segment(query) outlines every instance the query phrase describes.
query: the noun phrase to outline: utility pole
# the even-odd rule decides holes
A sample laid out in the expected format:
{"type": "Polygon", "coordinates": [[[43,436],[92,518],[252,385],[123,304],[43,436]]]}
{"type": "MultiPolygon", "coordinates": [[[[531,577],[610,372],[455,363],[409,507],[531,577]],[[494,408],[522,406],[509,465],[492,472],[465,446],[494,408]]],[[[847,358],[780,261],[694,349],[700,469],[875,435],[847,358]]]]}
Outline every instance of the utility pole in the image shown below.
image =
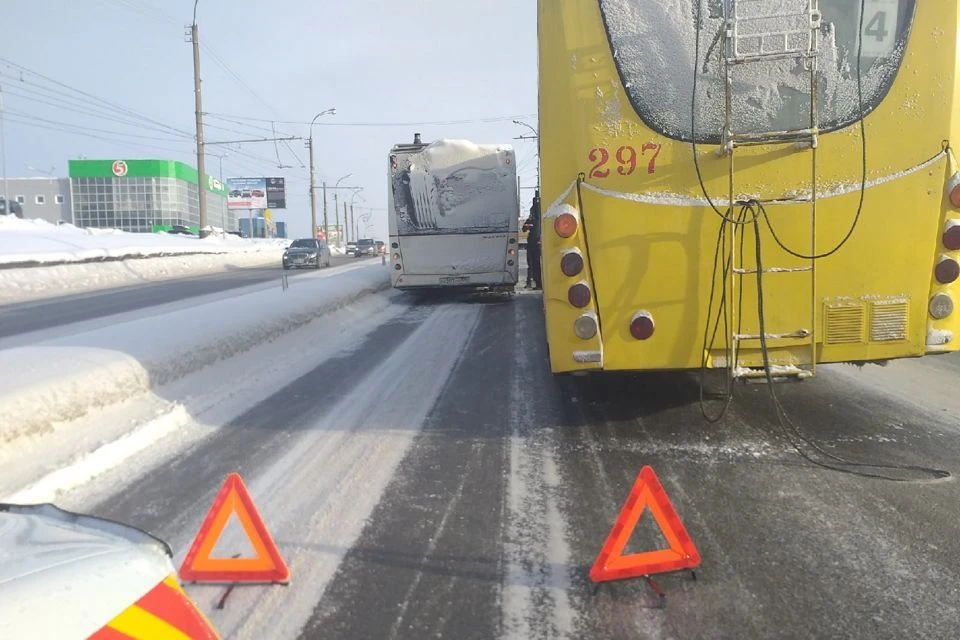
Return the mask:
{"type": "Polygon", "coordinates": [[[339,221],[339,205],[338,194],[340,182],[352,176],[352,174],[348,174],[338,179],[333,189],[334,191],[334,210],[336,218],[335,219],[335,227],[338,231],[337,246],[342,246],[341,236],[339,234],[339,230],[340,226],[339,221]]]}
{"type": "Polygon", "coordinates": [[[308,140],[307,144],[309,152],[309,161],[310,165],[309,170],[310,175],[309,190],[311,213],[311,238],[316,239],[317,232],[316,207],[316,193],[313,145],[312,135],[308,140]]]}
{"type": "Polygon", "coordinates": [[[349,235],[349,230],[350,232],[347,213],[348,202],[347,204],[346,200],[343,204],[344,216],[344,224],[347,229],[347,241],[350,242],[349,235]]]}
{"type": "Polygon", "coordinates": [[[4,199],[5,214],[13,214],[13,208],[10,201],[7,172],[6,167],[4,131],[4,104],[2,88],[0,88],[0,164],[2,164],[4,199]]]}
{"type": "Polygon", "coordinates": [[[328,210],[327,207],[327,185],[325,181],[323,183],[323,209],[324,231],[324,237],[325,241],[329,246],[328,210]]]}
{"type": "Polygon", "coordinates": [[[311,213],[311,237],[316,238],[317,221],[315,185],[314,151],[313,138],[313,127],[317,119],[324,115],[331,114],[335,114],[335,108],[331,108],[317,114],[311,122],[309,136],[307,145],[309,150],[310,158],[310,191],[311,213]]]}
{"type": "Polygon", "coordinates": [[[359,234],[357,233],[356,220],[354,213],[353,207],[353,203],[351,203],[350,208],[351,224],[353,225],[354,239],[356,243],[359,239],[359,234]]]}
{"type": "Polygon", "coordinates": [[[209,233],[208,229],[206,193],[205,182],[205,151],[203,133],[201,84],[200,69],[200,56],[198,30],[196,16],[198,0],[195,0],[193,18],[191,29],[191,38],[193,50],[196,127],[196,140],[198,183],[199,215],[199,236],[204,239],[209,233]]]}

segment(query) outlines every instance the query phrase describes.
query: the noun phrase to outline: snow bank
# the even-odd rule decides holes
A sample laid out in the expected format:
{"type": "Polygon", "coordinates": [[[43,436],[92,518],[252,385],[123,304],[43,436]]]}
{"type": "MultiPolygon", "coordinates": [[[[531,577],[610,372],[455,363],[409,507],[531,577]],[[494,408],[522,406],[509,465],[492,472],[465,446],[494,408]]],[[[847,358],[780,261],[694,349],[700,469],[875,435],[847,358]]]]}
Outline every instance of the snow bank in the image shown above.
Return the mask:
{"type": "Polygon", "coordinates": [[[5,380],[0,391],[0,443],[8,443],[23,436],[40,434],[51,430],[53,424],[78,418],[93,410],[127,400],[283,335],[320,316],[389,286],[389,274],[382,265],[360,266],[291,279],[287,289],[260,290],[186,309],[151,316],[149,311],[137,319],[28,346],[0,351],[0,379],[5,380]]]}
{"type": "Polygon", "coordinates": [[[260,245],[259,250],[153,257],[149,259],[134,259],[103,262],[88,262],[2,269],[0,273],[0,305],[107,289],[231,271],[238,269],[271,266],[279,269],[283,248],[260,245]]]}
{"type": "Polygon", "coordinates": [[[13,216],[0,216],[0,267],[58,264],[188,254],[215,254],[278,251],[291,242],[286,239],[249,240],[230,235],[214,235],[202,240],[196,237],[161,233],[129,233],[113,229],[81,229],[70,224],[56,225],[40,219],[20,219],[13,216]]]}

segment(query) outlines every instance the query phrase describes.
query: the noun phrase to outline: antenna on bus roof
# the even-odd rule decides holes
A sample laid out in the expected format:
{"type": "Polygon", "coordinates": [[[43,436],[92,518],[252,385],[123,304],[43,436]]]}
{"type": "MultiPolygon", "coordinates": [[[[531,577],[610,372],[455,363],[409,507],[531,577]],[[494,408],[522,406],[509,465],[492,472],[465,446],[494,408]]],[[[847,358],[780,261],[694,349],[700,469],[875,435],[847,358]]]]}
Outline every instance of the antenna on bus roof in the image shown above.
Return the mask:
{"type": "Polygon", "coordinates": [[[421,139],[421,134],[419,133],[415,133],[414,136],[414,144],[422,144],[421,139]]]}

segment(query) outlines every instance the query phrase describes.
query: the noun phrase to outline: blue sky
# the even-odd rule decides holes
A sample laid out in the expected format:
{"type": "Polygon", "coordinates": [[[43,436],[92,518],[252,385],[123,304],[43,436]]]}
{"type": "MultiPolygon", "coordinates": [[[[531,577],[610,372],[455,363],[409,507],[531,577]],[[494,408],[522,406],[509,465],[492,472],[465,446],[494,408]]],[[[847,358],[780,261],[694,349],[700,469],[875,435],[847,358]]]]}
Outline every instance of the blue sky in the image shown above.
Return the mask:
{"type": "MultiPolygon", "coordinates": [[[[445,137],[469,139],[479,143],[511,143],[516,147],[523,185],[533,186],[536,173],[536,142],[512,139],[531,132],[511,122],[516,117],[536,127],[536,3],[511,0],[406,0],[353,0],[337,3],[320,0],[198,0],[204,104],[208,142],[270,136],[270,130],[306,137],[309,128],[302,123],[328,107],[336,107],[337,115],[322,117],[314,129],[318,182],[353,174],[341,183],[365,188],[354,207],[372,207],[373,235],[386,236],[386,154],[393,143],[410,140],[417,131],[427,140],[445,137]]],[[[196,165],[193,141],[185,136],[194,130],[192,54],[183,29],[192,20],[193,0],[4,0],[0,57],[68,86],[57,85],[0,61],[0,88],[4,89],[7,174],[11,176],[66,174],[70,158],[170,158],[196,165]],[[128,116],[103,107],[74,89],[132,111],[128,116]]],[[[277,216],[288,223],[292,236],[309,233],[307,149],[299,139],[286,145],[243,144],[239,151],[210,146],[208,153],[229,154],[222,162],[224,176],[281,175],[288,179],[288,208],[277,216]]],[[[219,174],[220,159],[208,155],[207,173],[219,174]]],[[[527,208],[533,191],[524,190],[523,201],[527,208]]]]}

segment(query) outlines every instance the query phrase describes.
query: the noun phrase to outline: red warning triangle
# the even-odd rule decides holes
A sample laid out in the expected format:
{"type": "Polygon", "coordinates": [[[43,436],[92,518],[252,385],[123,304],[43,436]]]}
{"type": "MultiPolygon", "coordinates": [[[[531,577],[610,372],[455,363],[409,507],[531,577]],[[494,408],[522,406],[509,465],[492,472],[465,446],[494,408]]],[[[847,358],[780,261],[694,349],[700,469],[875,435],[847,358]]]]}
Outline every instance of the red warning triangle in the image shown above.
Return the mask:
{"type": "Polygon", "coordinates": [[[646,465],[640,472],[628,497],[590,572],[590,579],[594,582],[600,582],[631,578],[698,567],[701,560],[699,554],[652,468],[646,465]],[[645,508],[649,508],[670,548],[627,555],[621,555],[645,508]]]}
{"type": "Polygon", "coordinates": [[[289,580],[289,570],[267,530],[240,476],[236,473],[230,473],[219,491],[179,570],[180,579],[196,582],[236,582],[253,583],[274,582],[286,584],[289,580]],[[211,557],[212,553],[231,515],[237,516],[256,555],[252,558],[233,558],[211,557]]]}

